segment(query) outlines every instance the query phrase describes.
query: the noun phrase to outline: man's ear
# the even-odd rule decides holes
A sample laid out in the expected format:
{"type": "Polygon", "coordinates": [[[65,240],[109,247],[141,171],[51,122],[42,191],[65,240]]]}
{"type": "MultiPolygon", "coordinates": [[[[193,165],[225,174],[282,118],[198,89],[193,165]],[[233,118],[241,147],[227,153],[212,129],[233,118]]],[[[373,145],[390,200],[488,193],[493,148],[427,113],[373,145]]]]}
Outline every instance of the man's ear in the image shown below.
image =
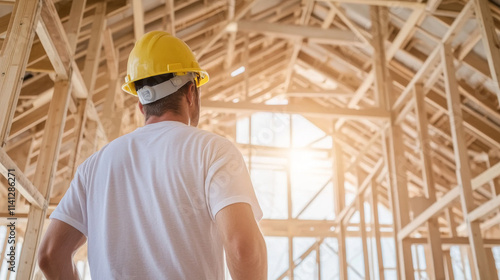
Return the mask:
{"type": "Polygon", "coordinates": [[[138,106],[142,114],[144,115],[144,111],[143,106],[140,102],[139,100],[138,102],[138,106]]]}
{"type": "Polygon", "coordinates": [[[195,91],[196,91],[194,83],[190,83],[190,85],[188,87],[186,96],[189,106],[193,106],[195,103],[196,105],[195,100],[196,96],[195,91]]]}

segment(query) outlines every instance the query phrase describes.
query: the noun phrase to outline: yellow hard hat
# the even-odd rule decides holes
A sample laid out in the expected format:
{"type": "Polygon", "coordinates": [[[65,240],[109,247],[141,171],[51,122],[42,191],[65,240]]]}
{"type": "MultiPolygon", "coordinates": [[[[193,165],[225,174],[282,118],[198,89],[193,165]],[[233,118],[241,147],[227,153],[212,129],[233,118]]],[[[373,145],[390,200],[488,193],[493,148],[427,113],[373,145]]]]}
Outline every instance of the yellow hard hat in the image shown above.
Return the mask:
{"type": "Polygon", "coordinates": [[[190,72],[196,73],[197,76],[195,80],[197,88],[209,81],[209,75],[205,70],[201,69],[193,53],[187,44],[178,38],[164,31],[152,31],[141,37],[136,43],[129,56],[127,67],[127,75],[125,78],[125,82],[122,86],[123,90],[133,95],[137,95],[134,82],[145,78],[163,74],[172,73],[176,75],[184,75],[190,72]]]}

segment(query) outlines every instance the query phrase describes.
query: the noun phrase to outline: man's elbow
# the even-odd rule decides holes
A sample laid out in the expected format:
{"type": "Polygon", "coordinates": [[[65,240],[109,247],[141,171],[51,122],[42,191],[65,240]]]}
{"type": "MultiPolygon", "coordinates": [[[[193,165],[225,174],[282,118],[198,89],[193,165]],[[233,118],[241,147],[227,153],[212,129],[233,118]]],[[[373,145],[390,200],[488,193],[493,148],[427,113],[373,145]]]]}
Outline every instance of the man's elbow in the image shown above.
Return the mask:
{"type": "Polygon", "coordinates": [[[38,264],[41,270],[45,272],[45,271],[49,269],[51,264],[50,261],[51,258],[49,253],[45,251],[39,250],[38,255],[38,264]]]}
{"type": "Polygon", "coordinates": [[[249,240],[240,240],[236,242],[233,247],[234,249],[234,257],[239,261],[249,263],[260,263],[267,262],[267,255],[265,243],[262,236],[257,236],[249,240]]]}
{"type": "Polygon", "coordinates": [[[49,275],[55,270],[57,270],[58,265],[57,262],[57,252],[54,251],[56,250],[51,250],[42,246],[39,248],[38,255],[38,265],[44,274],[49,275]]]}

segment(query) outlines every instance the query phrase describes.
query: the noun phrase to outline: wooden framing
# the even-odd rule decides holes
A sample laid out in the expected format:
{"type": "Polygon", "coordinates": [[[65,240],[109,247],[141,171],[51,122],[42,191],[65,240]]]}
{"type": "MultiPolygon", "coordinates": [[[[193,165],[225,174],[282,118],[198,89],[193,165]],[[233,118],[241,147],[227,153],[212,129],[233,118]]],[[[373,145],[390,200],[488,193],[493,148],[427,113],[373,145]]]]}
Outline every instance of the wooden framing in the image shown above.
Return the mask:
{"type": "MultiPolygon", "coordinates": [[[[370,279],[369,260],[368,251],[366,226],[365,217],[364,197],[364,193],[358,196],[358,200],[357,201],[360,217],[360,228],[362,245],[363,253],[364,277],[366,279],[370,279]]],[[[359,178],[359,173],[358,176],[358,182],[360,181],[359,178]]]]}
{"type": "Polygon", "coordinates": [[[498,274],[497,270],[495,266],[495,260],[491,248],[485,248],[486,255],[487,257],[488,263],[490,270],[489,275],[490,279],[494,280],[498,280],[498,274]]]}
{"type": "MultiPolygon", "coordinates": [[[[455,76],[455,71],[450,44],[443,44],[441,48],[441,54],[443,59],[445,82],[450,123],[456,162],[456,173],[459,186],[462,209],[465,216],[474,210],[474,205],[472,193],[472,179],[470,171],[468,155],[466,153],[466,148],[464,138],[465,136],[461,108],[456,106],[460,103],[458,92],[458,87],[455,76]]],[[[467,218],[466,221],[468,228],[469,239],[473,254],[473,260],[477,275],[481,279],[487,279],[489,272],[489,264],[487,260],[480,229],[478,221],[472,221],[467,218]]]]}
{"type": "Polygon", "coordinates": [[[487,58],[488,58],[490,72],[494,82],[496,83],[497,89],[497,96],[500,103],[500,42],[497,35],[493,18],[491,15],[490,9],[486,2],[479,0],[474,0],[476,15],[478,22],[480,26],[483,40],[483,45],[485,49],[487,58]]]}
{"type": "Polygon", "coordinates": [[[91,37],[89,41],[89,46],[87,51],[87,55],[85,61],[84,70],[82,74],[84,79],[85,85],[88,91],[88,99],[92,98],[95,82],[95,78],[97,74],[98,65],[100,61],[100,56],[102,45],[102,34],[104,30],[106,22],[105,12],[106,6],[105,2],[101,2],[96,5],[95,12],[95,20],[92,24],[91,34],[95,35],[91,37]]]}
{"type": "Polygon", "coordinates": [[[298,113],[312,117],[337,118],[341,117],[351,119],[367,119],[386,120],[389,116],[388,112],[381,109],[368,109],[364,110],[346,109],[340,108],[332,110],[326,110],[320,106],[306,107],[301,104],[277,105],[264,105],[246,102],[233,103],[216,101],[208,101],[202,100],[202,105],[205,110],[211,110],[219,112],[235,113],[264,112],[287,113],[291,114],[298,113]]]}
{"type": "MultiPolygon", "coordinates": [[[[382,255],[381,238],[378,209],[378,189],[376,180],[372,179],[371,182],[371,202],[372,212],[373,228],[374,242],[375,246],[373,246],[377,256],[377,264],[378,278],[381,280],[385,280],[384,265],[382,255]]],[[[374,269],[375,271],[375,266],[374,269]]]]}
{"type": "MultiPolygon", "coordinates": [[[[439,214],[442,211],[452,202],[456,199],[460,197],[460,193],[459,186],[456,186],[445,194],[436,202],[431,205],[419,215],[410,222],[398,235],[400,239],[407,237],[411,233],[416,230],[419,226],[432,217],[439,214]]],[[[500,162],[472,179],[472,189],[476,190],[491,179],[500,175],[500,162]]]]}
{"type": "MultiPolygon", "coordinates": [[[[389,172],[390,189],[389,191],[393,210],[396,222],[394,229],[395,234],[409,223],[409,210],[408,195],[405,165],[404,161],[402,135],[401,127],[391,119],[389,128],[387,132],[387,146],[385,150],[385,159],[389,172]]],[[[375,58],[374,63],[378,63],[375,72],[375,81],[376,91],[379,96],[378,100],[384,100],[383,108],[390,110],[394,101],[388,81],[390,80],[386,64],[384,41],[385,35],[383,32],[384,28],[381,24],[381,8],[377,7],[372,7],[370,12],[373,24],[372,26],[374,37],[374,44],[375,58]]],[[[412,256],[411,255],[411,245],[405,240],[400,239],[396,241],[396,249],[399,260],[398,268],[401,279],[414,279],[412,256]]],[[[385,136],[381,141],[386,142],[385,136]]]]}
{"type": "Polygon", "coordinates": [[[417,8],[425,8],[425,4],[414,1],[405,0],[401,1],[387,0],[337,0],[320,0],[323,1],[335,2],[344,3],[361,4],[374,5],[381,6],[396,7],[417,8]]]}
{"type": "Polygon", "coordinates": [[[169,0],[165,1],[166,12],[168,13],[169,22],[167,24],[166,22],[168,32],[173,35],[175,36],[176,32],[175,27],[175,15],[174,0],[169,0]]]}
{"type": "Polygon", "coordinates": [[[36,30],[39,38],[55,71],[59,78],[64,79],[68,79],[69,68],[71,67],[71,53],[68,47],[69,44],[65,33],[61,23],[57,18],[57,11],[51,1],[43,1],[43,6],[41,14],[42,20],[39,21],[36,30]]]}
{"type": "Polygon", "coordinates": [[[81,24],[84,10],[86,4],[86,0],[79,0],[77,1],[73,1],[72,4],[70,13],[68,21],[65,26],[65,29],[68,40],[69,48],[72,54],[74,54],[76,47],[81,24]]]}
{"type": "Polygon", "coordinates": [[[0,99],[5,101],[0,103],[0,147],[6,146],[5,140],[9,133],[11,121],[12,120],[17,102],[26,65],[31,48],[35,32],[34,26],[37,24],[41,8],[41,1],[31,1],[26,0],[15,2],[12,19],[9,23],[5,42],[0,55],[0,99]]]}
{"type": "Polygon", "coordinates": [[[292,38],[303,38],[307,37],[309,40],[317,42],[339,45],[362,45],[363,43],[359,41],[356,35],[352,31],[348,31],[331,29],[326,30],[321,28],[308,27],[297,25],[290,25],[270,23],[258,23],[254,22],[241,20],[237,22],[237,27],[239,31],[258,32],[273,35],[277,37],[292,38]]]}
{"type": "MultiPolygon", "coordinates": [[[[409,84],[405,88],[403,92],[393,104],[392,109],[396,111],[406,102],[412,91],[414,84],[422,80],[422,79],[432,66],[433,66],[437,63],[439,56],[439,48],[435,48],[425,61],[418,71],[413,77],[409,84]]],[[[473,6],[472,1],[469,0],[460,13],[453,22],[453,23],[447,31],[442,38],[441,43],[447,43],[452,41],[458,33],[457,31],[461,29],[465,24],[467,19],[469,18],[473,11],[473,6]]]]}
{"type": "MultiPolygon", "coordinates": [[[[414,87],[415,113],[417,118],[416,123],[419,134],[420,155],[423,165],[422,172],[422,176],[424,180],[424,191],[427,202],[432,203],[436,201],[435,187],[434,182],[432,166],[430,140],[428,133],[427,111],[426,111],[424,99],[423,84],[417,83],[414,87]]],[[[428,242],[430,253],[430,260],[427,260],[428,271],[433,274],[433,279],[444,279],[445,277],[441,239],[438,221],[437,217],[432,217],[427,222],[428,242]]]]}
{"type": "Polygon", "coordinates": [[[141,0],[133,0],[132,3],[133,12],[134,18],[134,33],[136,40],[143,36],[145,32],[144,29],[145,29],[144,18],[144,13],[143,4],[141,0]]]}
{"type": "MultiPolygon", "coordinates": [[[[341,148],[339,144],[335,142],[333,145],[334,161],[333,168],[334,186],[334,190],[335,212],[337,217],[341,215],[341,211],[345,208],[345,181],[344,177],[343,156],[341,148]]],[[[344,225],[344,220],[340,218],[336,231],[338,232],[338,236],[337,240],[338,244],[339,272],[339,279],[347,279],[347,269],[348,265],[346,255],[347,257],[346,242],[345,240],[346,236],[346,228],[344,225]]]]}
{"type": "MultiPolygon", "coordinates": [[[[43,149],[40,154],[33,182],[39,189],[40,193],[44,196],[47,202],[50,198],[52,184],[57,166],[59,151],[62,139],[62,134],[69,104],[71,86],[69,80],[60,80],[55,83],[53,98],[49,109],[48,118],[46,122],[46,130],[42,142],[43,149]]],[[[31,207],[28,216],[28,222],[20,259],[20,268],[18,272],[17,277],[21,279],[30,279],[33,275],[37,250],[45,220],[46,208],[41,208],[31,207]]]]}
{"type": "Polygon", "coordinates": [[[7,179],[7,175],[8,169],[12,169],[16,170],[16,179],[17,183],[16,187],[20,194],[25,197],[28,202],[35,206],[39,208],[46,208],[47,204],[43,196],[31,182],[23,173],[19,173],[19,170],[21,170],[3,150],[0,150],[0,173],[7,179]]]}
{"type": "MultiPolygon", "coordinates": [[[[316,252],[313,279],[323,279],[325,250],[339,255],[340,279],[346,279],[348,270],[360,277],[384,279],[386,271],[396,271],[400,279],[413,279],[411,247],[424,244],[427,271],[431,279],[454,279],[449,246],[461,246],[469,261],[474,279],[486,279],[496,273],[491,248],[500,244],[496,237],[500,218],[500,135],[498,103],[500,99],[500,52],[497,34],[500,29],[500,9],[491,2],[479,0],[456,1],[366,0],[278,1],[266,3],[248,0],[202,1],[94,1],[0,1],[0,75],[0,135],[0,173],[15,167],[22,211],[17,217],[27,225],[20,278],[27,279],[33,274],[36,249],[44,221],[64,194],[78,164],[102,145],[144,123],[134,97],[120,93],[119,86],[126,71],[126,59],[136,39],[149,30],[164,29],[186,41],[210,76],[210,82],[202,88],[201,127],[236,141],[240,119],[262,112],[300,116],[323,131],[324,135],[303,148],[278,147],[250,144],[237,144],[249,158],[249,168],[268,168],[255,158],[285,158],[295,149],[305,153],[322,154],[324,160],[334,162],[321,186],[296,209],[291,166],[273,166],[288,173],[287,219],[264,219],[260,226],[266,235],[288,237],[288,268],[277,276],[292,279],[309,254],[316,252]],[[303,219],[332,184],[334,188],[335,219],[323,221],[303,219]],[[361,238],[364,270],[349,263],[346,255],[350,248],[346,238],[361,238]],[[393,238],[396,243],[396,267],[387,267],[382,258],[382,238],[393,238]],[[379,206],[393,211],[393,225],[381,224],[379,206]],[[312,237],[316,241],[310,247],[302,248],[293,239],[298,237],[312,237]],[[324,238],[337,238],[339,252],[329,247],[324,238]],[[230,78],[231,71],[241,66],[247,70],[240,76],[230,78]],[[332,148],[313,148],[328,141],[333,138],[332,148]],[[371,207],[370,223],[364,209],[367,201],[371,207]],[[300,249],[306,249],[297,259],[292,256],[300,249]],[[359,212],[359,224],[350,220],[359,212]],[[423,206],[414,208],[413,201],[419,201],[423,206]],[[480,39],[485,49],[478,47],[480,39]]],[[[7,222],[5,213],[0,213],[0,221],[7,222]]],[[[249,130],[258,129],[259,123],[253,123],[249,130]]]]}
{"type": "Polygon", "coordinates": [[[100,127],[101,125],[92,100],[97,73],[102,45],[104,28],[106,23],[105,10],[106,6],[106,2],[101,2],[96,5],[95,12],[95,20],[92,24],[92,28],[91,30],[94,35],[89,41],[89,48],[84,65],[83,77],[86,89],[88,90],[86,97],[79,105],[85,108],[81,120],[79,120],[80,127],[77,128],[78,133],[76,143],[75,160],[73,169],[76,170],[77,166],[82,162],[81,157],[81,153],[83,142],[83,136],[85,132],[85,127],[89,119],[98,122],[100,127]]]}
{"type": "Polygon", "coordinates": [[[244,7],[242,7],[240,11],[237,14],[236,12],[233,21],[229,22],[222,28],[217,32],[210,38],[208,39],[208,43],[203,46],[201,50],[197,53],[197,58],[200,59],[208,50],[211,47],[217,42],[228,29],[231,29],[231,26],[234,25],[234,22],[240,20],[252,7],[255,4],[256,0],[251,0],[247,2],[246,2],[244,7]]]}

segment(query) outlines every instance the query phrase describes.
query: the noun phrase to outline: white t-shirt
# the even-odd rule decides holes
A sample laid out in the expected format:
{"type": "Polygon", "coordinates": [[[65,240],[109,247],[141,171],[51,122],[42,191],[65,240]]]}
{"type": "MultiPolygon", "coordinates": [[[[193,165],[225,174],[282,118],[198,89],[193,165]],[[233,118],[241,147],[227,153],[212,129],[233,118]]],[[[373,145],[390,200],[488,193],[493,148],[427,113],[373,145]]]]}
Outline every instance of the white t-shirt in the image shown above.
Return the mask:
{"type": "Polygon", "coordinates": [[[82,232],[88,239],[88,260],[93,280],[104,279],[224,279],[223,245],[217,233],[214,218],[218,211],[231,204],[240,202],[250,204],[256,220],[262,219],[262,212],[255,195],[247,169],[241,154],[229,140],[211,133],[173,121],[165,121],[147,125],[113,141],[87,159],[83,164],[79,166],[70,187],[50,217],[65,222],[82,232]]]}

